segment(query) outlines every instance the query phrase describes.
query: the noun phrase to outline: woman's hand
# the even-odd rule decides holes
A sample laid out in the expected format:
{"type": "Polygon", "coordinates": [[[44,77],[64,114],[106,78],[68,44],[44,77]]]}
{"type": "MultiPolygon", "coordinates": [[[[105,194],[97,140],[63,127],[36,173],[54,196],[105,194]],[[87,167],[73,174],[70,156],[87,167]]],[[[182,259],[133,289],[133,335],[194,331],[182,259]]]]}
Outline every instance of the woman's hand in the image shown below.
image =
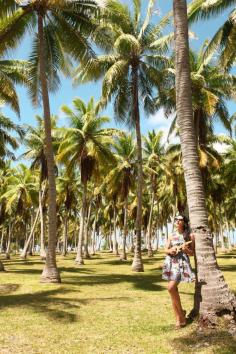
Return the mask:
{"type": "Polygon", "coordinates": [[[171,247],[173,248],[168,249],[168,253],[169,255],[174,256],[176,255],[177,251],[175,247],[171,247]]]}

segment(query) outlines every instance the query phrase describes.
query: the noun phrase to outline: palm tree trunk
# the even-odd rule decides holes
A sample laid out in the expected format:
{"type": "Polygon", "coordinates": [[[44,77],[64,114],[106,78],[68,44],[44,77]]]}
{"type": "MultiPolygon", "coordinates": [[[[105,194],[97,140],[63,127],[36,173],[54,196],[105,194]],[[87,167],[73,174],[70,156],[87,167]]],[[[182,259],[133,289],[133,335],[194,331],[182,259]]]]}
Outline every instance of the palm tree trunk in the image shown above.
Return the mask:
{"type": "Polygon", "coordinates": [[[122,254],[120,258],[122,260],[127,260],[126,247],[126,243],[128,232],[127,222],[128,216],[127,218],[128,210],[128,194],[125,198],[124,213],[124,230],[123,241],[123,245],[122,254]]]}
{"type": "Polygon", "coordinates": [[[80,223],[79,236],[78,241],[77,254],[75,262],[79,265],[83,265],[84,264],[83,257],[83,248],[84,230],[84,226],[86,213],[87,195],[87,182],[86,180],[83,184],[83,194],[82,201],[81,216],[80,223]]]}
{"type": "Polygon", "coordinates": [[[26,259],[28,249],[33,236],[36,225],[38,220],[39,214],[39,209],[38,209],[36,214],[35,219],[31,228],[30,234],[27,240],[26,241],[23,249],[20,256],[22,259],[26,259]]]}
{"type": "Polygon", "coordinates": [[[153,215],[153,211],[155,199],[155,192],[154,190],[152,191],[151,206],[149,218],[148,227],[148,257],[153,257],[152,242],[152,229],[153,215]]]}
{"type": "Polygon", "coordinates": [[[67,209],[65,213],[64,224],[64,233],[63,246],[62,255],[65,256],[66,256],[67,252],[68,235],[68,212],[67,209]]]}
{"type": "Polygon", "coordinates": [[[38,27],[39,49],[39,57],[40,77],[41,85],[44,116],[45,140],[46,153],[48,177],[49,188],[48,201],[48,205],[49,209],[48,214],[49,223],[48,242],[48,248],[47,250],[45,267],[41,276],[41,281],[48,283],[57,283],[61,282],[60,275],[56,263],[56,253],[57,231],[56,195],[55,170],[55,165],[53,149],[52,143],[51,128],[51,119],[49,98],[47,80],[46,76],[44,32],[43,16],[39,11],[38,16],[38,27]]]}
{"type": "Polygon", "coordinates": [[[219,229],[220,227],[219,231],[221,246],[221,252],[224,253],[225,253],[226,249],[225,248],[224,240],[223,227],[222,212],[221,210],[221,206],[219,203],[219,229]]]}
{"type": "MultiPolygon", "coordinates": [[[[0,249],[1,247],[0,253],[2,253],[3,247],[4,233],[4,228],[2,227],[1,242],[1,244],[0,249]]],[[[0,271],[4,271],[5,269],[4,270],[4,266],[1,260],[0,262],[0,271]]]]}
{"type": "Polygon", "coordinates": [[[85,230],[84,235],[85,233],[84,242],[84,257],[85,259],[89,259],[91,258],[89,254],[88,248],[89,234],[89,226],[91,214],[92,204],[92,200],[91,198],[89,205],[87,219],[85,225],[85,230]]]}
{"type": "Polygon", "coordinates": [[[45,242],[45,234],[44,215],[43,211],[44,197],[44,191],[46,194],[46,185],[44,186],[43,195],[42,194],[41,188],[40,187],[39,194],[39,203],[40,221],[40,258],[44,260],[46,259],[45,242]]]}
{"type": "Polygon", "coordinates": [[[205,324],[216,322],[216,316],[228,311],[229,312],[235,311],[236,303],[234,295],[231,293],[217,264],[213,246],[213,242],[212,237],[208,223],[208,218],[205,200],[204,189],[199,164],[193,124],[193,117],[191,95],[191,84],[189,60],[188,30],[187,11],[187,7],[186,0],[173,0],[174,10],[176,65],[176,96],[178,127],[179,125],[182,155],[190,219],[192,230],[195,236],[197,264],[198,270],[198,280],[201,286],[200,321],[205,324]]]}
{"type": "Polygon", "coordinates": [[[3,253],[3,245],[5,230],[3,226],[2,228],[1,236],[0,249],[0,253],[3,253]]]}
{"type": "Polygon", "coordinates": [[[112,252],[113,250],[112,234],[112,223],[110,218],[110,226],[108,238],[109,240],[109,251],[112,252]]]}
{"type": "Polygon", "coordinates": [[[95,245],[96,241],[96,231],[97,217],[97,213],[96,211],[95,216],[93,227],[92,240],[92,255],[95,255],[96,249],[95,245]]]}
{"type": "Polygon", "coordinates": [[[114,206],[113,223],[113,254],[117,256],[119,255],[118,248],[117,237],[116,233],[117,229],[116,222],[117,221],[116,206],[116,205],[114,201],[114,206]]]}
{"type": "Polygon", "coordinates": [[[5,257],[6,259],[10,259],[10,247],[11,243],[12,231],[13,226],[12,223],[9,223],[8,230],[8,238],[7,242],[6,253],[5,257]]]}
{"type": "Polygon", "coordinates": [[[133,88],[132,86],[133,96],[133,119],[135,123],[136,134],[137,148],[137,163],[138,169],[137,192],[137,204],[136,227],[136,235],[135,250],[134,257],[132,265],[132,270],[136,272],[143,272],[144,270],[142,259],[141,251],[141,247],[142,217],[142,196],[143,182],[142,159],[142,144],[140,124],[139,100],[138,93],[138,64],[133,65],[132,72],[132,82],[133,88]]]}

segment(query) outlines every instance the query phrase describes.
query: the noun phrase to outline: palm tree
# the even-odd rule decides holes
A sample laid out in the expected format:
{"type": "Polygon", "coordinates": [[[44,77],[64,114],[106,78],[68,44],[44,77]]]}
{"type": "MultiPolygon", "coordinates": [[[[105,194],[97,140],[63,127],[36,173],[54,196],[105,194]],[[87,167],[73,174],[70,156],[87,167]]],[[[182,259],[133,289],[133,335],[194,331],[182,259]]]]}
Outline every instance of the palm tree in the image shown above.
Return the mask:
{"type": "Polygon", "coordinates": [[[111,159],[112,155],[110,148],[110,144],[112,143],[111,135],[115,133],[116,129],[102,128],[103,124],[109,122],[109,118],[103,116],[99,116],[97,104],[93,103],[95,99],[91,98],[87,105],[86,105],[80,98],[73,99],[74,111],[67,106],[63,106],[62,110],[68,118],[70,127],[62,130],[64,134],[62,143],[60,144],[58,154],[58,161],[66,163],[65,164],[70,174],[78,165],[80,172],[81,180],[83,187],[83,195],[78,246],[78,250],[76,260],[77,264],[83,264],[82,251],[85,220],[87,212],[87,186],[93,175],[99,174],[99,164],[106,163],[111,159]]]}
{"type": "Polygon", "coordinates": [[[158,181],[158,177],[160,177],[160,173],[161,165],[165,151],[164,145],[162,144],[161,140],[163,136],[163,132],[161,131],[158,133],[154,131],[148,133],[147,137],[144,137],[144,154],[145,164],[144,169],[146,169],[146,173],[149,177],[151,193],[150,198],[150,211],[148,225],[148,233],[147,237],[148,245],[148,255],[150,258],[153,254],[151,242],[153,227],[152,228],[153,222],[153,213],[156,196],[157,185],[158,181]]]}
{"type": "MultiPolygon", "coordinates": [[[[27,132],[24,141],[27,151],[21,155],[21,158],[27,159],[31,160],[31,169],[35,171],[35,170],[39,169],[39,202],[40,224],[41,228],[40,247],[40,255],[42,259],[46,259],[45,242],[45,216],[44,209],[47,191],[48,189],[47,185],[48,183],[48,174],[46,153],[45,144],[45,136],[44,119],[39,116],[36,116],[37,125],[36,127],[32,127],[28,125],[26,127],[27,132]]],[[[53,147],[55,147],[54,140],[56,144],[54,136],[54,132],[56,128],[57,118],[55,117],[51,117],[52,138],[53,142],[53,147]]]]}
{"type": "Polygon", "coordinates": [[[226,8],[232,9],[230,13],[229,17],[225,23],[218,29],[216,33],[211,40],[209,44],[207,49],[207,53],[211,53],[220,48],[221,51],[220,56],[220,64],[224,70],[229,70],[233,64],[235,60],[236,56],[236,47],[234,38],[235,34],[236,27],[235,22],[236,11],[235,9],[236,1],[234,0],[207,1],[203,0],[193,0],[189,6],[188,13],[188,17],[190,22],[196,21],[199,19],[203,19],[205,20],[222,13],[226,8]]]}
{"type": "Polygon", "coordinates": [[[18,0],[15,2],[9,0],[7,6],[4,0],[0,0],[0,8],[1,26],[0,33],[0,52],[3,52],[10,48],[16,47],[21,39],[29,29],[36,28],[36,31],[34,35],[33,48],[30,58],[32,64],[31,73],[30,72],[32,86],[30,94],[34,103],[38,104],[39,92],[41,95],[43,106],[45,130],[45,143],[47,163],[49,187],[49,200],[48,204],[49,224],[48,253],[47,251],[46,263],[41,278],[41,282],[60,282],[61,280],[56,264],[56,254],[55,250],[57,231],[56,194],[55,171],[55,166],[51,133],[51,117],[49,97],[49,91],[54,91],[58,88],[60,81],[58,71],[61,70],[68,74],[68,54],[76,60],[87,60],[89,56],[93,54],[83,33],[88,35],[94,27],[91,23],[90,15],[93,17],[98,7],[97,2],[89,0],[85,1],[80,0],[74,1],[61,0],[56,2],[52,0],[43,1],[39,0],[18,0]]]}
{"type": "Polygon", "coordinates": [[[26,61],[14,60],[1,59],[0,62],[0,100],[10,105],[11,108],[19,115],[20,111],[19,102],[15,88],[15,84],[19,84],[30,87],[29,77],[30,69],[31,68],[30,63],[26,61]]]}
{"type": "MultiPolygon", "coordinates": [[[[128,198],[130,190],[134,184],[135,177],[136,163],[136,151],[133,139],[133,135],[129,134],[123,133],[120,137],[115,140],[114,146],[114,154],[115,160],[113,165],[104,182],[106,184],[110,194],[111,192],[118,196],[123,206],[123,247],[123,251],[121,257],[122,261],[127,259],[126,250],[126,241],[128,233],[128,198]]],[[[115,226],[114,231],[115,233],[115,226]]]]}
{"type": "MultiPolygon", "coordinates": [[[[12,225],[13,225],[17,217],[22,217],[24,225],[24,231],[28,230],[27,229],[27,225],[31,208],[34,207],[35,203],[37,199],[37,192],[36,192],[38,185],[36,176],[32,174],[31,170],[29,170],[24,164],[20,164],[15,171],[13,171],[12,175],[8,177],[6,181],[7,185],[6,191],[2,195],[1,197],[5,204],[6,213],[10,214],[12,221],[12,225]],[[13,214],[15,218],[13,222],[13,214]]],[[[9,239],[8,243],[10,247],[10,238],[12,226],[10,228],[9,224],[9,239]]],[[[28,243],[25,249],[23,257],[25,258],[28,246],[28,243]]],[[[25,240],[27,244],[27,231],[25,236],[25,240]]],[[[6,252],[9,253],[9,248],[6,252]]]]}
{"type": "MultiPolygon", "coordinates": [[[[158,26],[152,26],[151,21],[154,3],[154,1],[150,0],[148,5],[146,17],[143,21],[141,14],[141,2],[133,0],[134,14],[130,12],[128,6],[122,4],[118,1],[111,0],[107,2],[106,8],[103,14],[102,31],[107,24],[109,31],[105,31],[103,43],[108,54],[99,56],[98,58],[92,59],[85,65],[81,65],[78,69],[76,77],[76,81],[81,82],[94,81],[104,77],[102,91],[101,105],[104,106],[114,97],[114,110],[116,119],[125,123],[129,126],[134,126],[136,131],[137,157],[138,168],[137,189],[138,202],[136,220],[136,243],[135,254],[132,266],[133,271],[143,271],[143,265],[141,255],[142,206],[143,171],[142,170],[142,143],[140,127],[140,102],[142,102],[145,113],[153,113],[154,109],[153,94],[162,81],[162,69],[166,66],[168,62],[167,58],[163,56],[163,51],[157,39],[161,37],[161,30],[168,23],[168,19],[164,18],[158,26]]],[[[102,33],[99,33],[100,45],[102,33]]]]}
{"type": "Polygon", "coordinates": [[[193,116],[191,96],[191,86],[189,57],[187,7],[186,0],[173,0],[175,32],[176,74],[176,92],[177,114],[178,124],[180,128],[180,136],[187,196],[191,226],[195,236],[198,278],[198,282],[201,293],[200,314],[200,320],[207,324],[215,321],[217,315],[224,311],[235,312],[235,299],[233,294],[231,293],[217,264],[212,239],[208,222],[203,183],[200,171],[198,155],[193,123],[193,116]]]}

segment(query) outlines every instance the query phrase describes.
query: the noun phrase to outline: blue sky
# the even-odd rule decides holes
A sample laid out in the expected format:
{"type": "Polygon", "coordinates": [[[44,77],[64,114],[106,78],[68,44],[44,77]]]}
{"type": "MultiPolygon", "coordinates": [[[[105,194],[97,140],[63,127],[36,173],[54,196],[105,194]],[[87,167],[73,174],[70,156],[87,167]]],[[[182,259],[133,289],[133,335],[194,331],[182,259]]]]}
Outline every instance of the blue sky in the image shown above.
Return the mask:
{"type": "MultiPolygon", "coordinates": [[[[88,101],[92,94],[98,100],[101,90],[101,83],[84,85],[83,86],[73,87],[71,81],[62,77],[62,80],[60,90],[55,94],[50,96],[51,108],[52,114],[57,114],[60,118],[60,124],[65,124],[65,121],[60,111],[60,108],[62,104],[70,105],[74,97],[79,97],[86,101],[88,101]]],[[[210,39],[219,27],[226,19],[231,10],[229,9],[219,16],[211,20],[198,22],[191,27],[191,31],[195,33],[198,39],[191,40],[190,45],[193,48],[197,50],[202,44],[204,40],[208,38],[210,39]]],[[[36,114],[41,114],[42,110],[33,108],[27,94],[26,90],[18,87],[18,94],[20,98],[21,115],[21,119],[20,121],[10,109],[6,107],[3,108],[3,113],[15,121],[21,124],[35,124],[35,120],[34,118],[36,114]]],[[[144,134],[151,129],[162,129],[167,131],[170,124],[170,119],[166,120],[163,116],[163,112],[159,111],[154,116],[147,118],[142,116],[141,123],[142,131],[144,134]]],[[[30,38],[26,37],[24,40],[11,56],[16,59],[27,59],[30,49],[30,38]]],[[[162,16],[172,9],[172,0],[157,0],[156,5],[160,14],[156,14],[154,18],[158,22],[162,16]]],[[[232,115],[236,110],[236,104],[232,102],[229,102],[228,107],[232,115]]],[[[106,115],[113,117],[112,107],[110,104],[105,111],[106,115]]],[[[216,132],[221,133],[225,131],[220,124],[216,124],[216,132]]],[[[131,6],[133,0],[122,0],[129,6],[131,6]]],[[[144,5],[144,9],[149,0],[142,0],[144,5]]],[[[116,124],[112,121],[113,126],[116,124]]]]}

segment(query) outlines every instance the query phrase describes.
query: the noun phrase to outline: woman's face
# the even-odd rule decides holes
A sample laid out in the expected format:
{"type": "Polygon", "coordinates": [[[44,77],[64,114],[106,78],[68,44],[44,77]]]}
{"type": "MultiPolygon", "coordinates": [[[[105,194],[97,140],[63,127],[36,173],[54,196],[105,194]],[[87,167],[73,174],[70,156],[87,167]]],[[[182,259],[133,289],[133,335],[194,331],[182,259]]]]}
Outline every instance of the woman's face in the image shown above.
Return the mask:
{"type": "Polygon", "coordinates": [[[184,227],[184,220],[182,219],[176,219],[175,222],[176,227],[179,229],[183,229],[184,227]]]}

